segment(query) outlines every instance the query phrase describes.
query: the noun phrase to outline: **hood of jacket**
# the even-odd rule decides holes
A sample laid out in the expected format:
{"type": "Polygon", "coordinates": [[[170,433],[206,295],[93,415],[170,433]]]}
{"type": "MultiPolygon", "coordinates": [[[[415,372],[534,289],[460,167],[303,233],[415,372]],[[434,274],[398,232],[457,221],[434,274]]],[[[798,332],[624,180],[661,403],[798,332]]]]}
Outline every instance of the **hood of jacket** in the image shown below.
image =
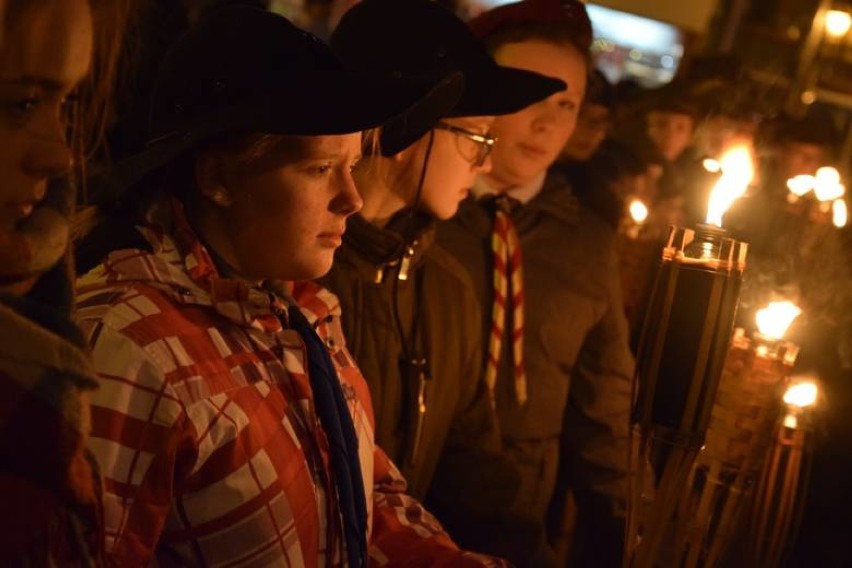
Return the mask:
{"type": "Polygon", "coordinates": [[[274,332],[282,329],[282,320],[287,322],[287,308],[295,303],[291,297],[292,284],[281,281],[264,281],[261,285],[236,276],[227,275],[218,267],[213,255],[200,240],[187,221],[181,204],[175,201],[171,203],[170,228],[163,225],[140,226],[135,227],[149,246],[148,250],[133,248],[111,251],[100,264],[78,280],[79,289],[83,291],[89,286],[141,283],[157,288],[179,304],[204,306],[215,309],[218,313],[238,325],[257,328],[267,332],[274,332]]]}

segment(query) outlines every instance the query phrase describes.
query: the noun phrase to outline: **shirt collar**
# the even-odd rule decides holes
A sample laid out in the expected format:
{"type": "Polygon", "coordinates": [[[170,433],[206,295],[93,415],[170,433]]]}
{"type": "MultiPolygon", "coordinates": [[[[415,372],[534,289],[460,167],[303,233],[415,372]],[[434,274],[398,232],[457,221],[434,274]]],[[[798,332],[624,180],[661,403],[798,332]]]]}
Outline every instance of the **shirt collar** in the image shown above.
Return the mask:
{"type": "MultiPolygon", "coordinates": [[[[547,172],[545,171],[526,184],[511,187],[505,192],[508,196],[516,200],[522,204],[526,204],[538,195],[543,188],[547,172]]],[[[471,190],[472,194],[478,199],[490,195],[496,195],[500,192],[490,185],[483,174],[477,177],[471,190]]]]}

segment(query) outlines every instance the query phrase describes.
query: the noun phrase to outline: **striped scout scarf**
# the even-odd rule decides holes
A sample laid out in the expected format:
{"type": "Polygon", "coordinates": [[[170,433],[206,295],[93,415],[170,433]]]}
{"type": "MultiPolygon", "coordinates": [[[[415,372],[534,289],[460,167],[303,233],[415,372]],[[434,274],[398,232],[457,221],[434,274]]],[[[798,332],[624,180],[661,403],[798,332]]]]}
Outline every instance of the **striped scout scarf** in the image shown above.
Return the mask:
{"type": "Polygon", "coordinates": [[[514,390],[517,402],[522,406],[527,400],[527,382],[523,361],[524,298],[520,241],[511,217],[512,201],[506,194],[493,198],[494,208],[494,218],[491,235],[491,246],[493,262],[493,291],[492,318],[488,344],[488,356],[486,370],[486,383],[493,394],[496,384],[507,320],[511,323],[511,348],[514,382],[514,390]]]}

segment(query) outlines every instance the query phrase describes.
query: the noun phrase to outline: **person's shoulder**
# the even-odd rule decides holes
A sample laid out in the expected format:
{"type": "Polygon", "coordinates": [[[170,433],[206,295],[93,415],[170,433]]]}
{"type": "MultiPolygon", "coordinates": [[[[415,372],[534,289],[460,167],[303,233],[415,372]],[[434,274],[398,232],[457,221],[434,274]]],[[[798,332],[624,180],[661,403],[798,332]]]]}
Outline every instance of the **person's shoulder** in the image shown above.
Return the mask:
{"type": "Polygon", "coordinates": [[[464,294],[472,290],[472,281],[468,271],[456,257],[452,254],[441,243],[434,243],[426,252],[424,256],[424,266],[439,278],[458,287],[464,294]]]}
{"type": "Polygon", "coordinates": [[[195,325],[187,311],[194,308],[206,308],[205,299],[198,301],[199,290],[180,289],[154,281],[110,281],[96,273],[102,266],[98,266],[90,273],[80,278],[75,307],[75,321],[89,339],[90,344],[94,343],[104,328],[114,331],[140,346],[146,345],[157,339],[174,335],[195,325]]]}

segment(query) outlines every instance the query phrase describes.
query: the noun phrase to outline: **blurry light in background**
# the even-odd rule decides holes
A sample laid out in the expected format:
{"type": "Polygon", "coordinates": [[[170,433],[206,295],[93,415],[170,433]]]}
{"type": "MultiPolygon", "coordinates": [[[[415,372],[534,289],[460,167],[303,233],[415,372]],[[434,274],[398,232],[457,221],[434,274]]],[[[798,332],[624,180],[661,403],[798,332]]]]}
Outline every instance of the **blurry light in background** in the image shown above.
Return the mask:
{"type": "Polygon", "coordinates": [[[835,227],[840,228],[845,227],[848,221],[848,210],[846,202],[842,199],[837,199],[832,204],[832,221],[835,227]]]}
{"type": "Polygon", "coordinates": [[[825,29],[829,37],[835,38],[839,38],[846,35],[852,25],[852,15],[845,11],[841,10],[830,10],[826,13],[825,20],[825,29]]]}
{"type": "Polygon", "coordinates": [[[787,389],[782,399],[787,405],[799,408],[806,408],[812,406],[816,403],[818,392],[818,387],[813,381],[807,380],[794,383],[787,389]]]}
{"type": "Polygon", "coordinates": [[[647,219],[649,212],[647,207],[641,200],[637,199],[633,199],[629,205],[629,212],[634,222],[638,224],[643,222],[647,219]]]}
{"type": "Polygon", "coordinates": [[[788,301],[782,302],[770,302],[768,306],[757,311],[756,316],[756,322],[759,332],[764,336],[778,340],[782,339],[785,334],[792,323],[801,313],[801,309],[793,303],[788,301]]]}
{"type": "Polygon", "coordinates": [[[721,171],[721,164],[718,160],[711,158],[707,158],[703,160],[702,164],[705,170],[712,173],[717,173],[721,171]]]}
{"type": "Polygon", "coordinates": [[[817,170],[814,188],[814,192],[817,199],[822,202],[832,201],[841,198],[845,193],[845,188],[840,182],[840,175],[837,169],[830,167],[822,167],[817,170]]]}
{"type": "Polygon", "coordinates": [[[791,193],[792,193],[798,197],[802,197],[814,188],[816,180],[812,175],[798,175],[787,180],[787,186],[791,193]]]}

